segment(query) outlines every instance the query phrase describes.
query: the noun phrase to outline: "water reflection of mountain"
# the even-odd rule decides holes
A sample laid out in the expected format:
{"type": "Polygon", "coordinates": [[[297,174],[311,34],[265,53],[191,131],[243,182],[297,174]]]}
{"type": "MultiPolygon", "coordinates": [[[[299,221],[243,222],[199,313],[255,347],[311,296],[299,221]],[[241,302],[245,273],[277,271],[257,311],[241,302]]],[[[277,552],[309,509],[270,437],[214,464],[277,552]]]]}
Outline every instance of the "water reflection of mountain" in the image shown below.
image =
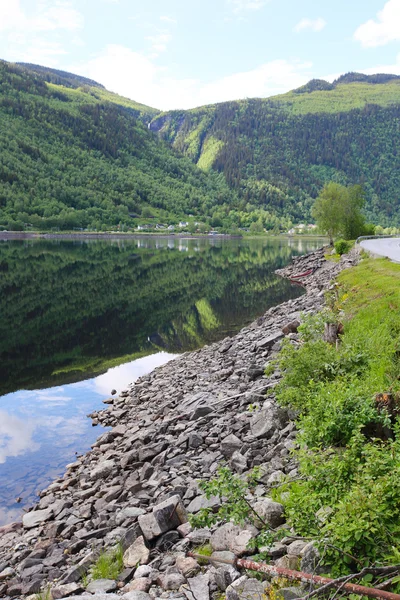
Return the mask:
{"type": "Polygon", "coordinates": [[[155,345],[172,351],[190,349],[233,332],[271,305],[298,294],[288,283],[275,277],[273,271],[287,263],[295,251],[286,241],[244,240],[198,240],[145,238],[138,240],[119,240],[115,242],[74,242],[52,241],[7,242],[0,245],[0,395],[22,387],[28,388],[82,379],[107,367],[153,351],[155,345]]]}

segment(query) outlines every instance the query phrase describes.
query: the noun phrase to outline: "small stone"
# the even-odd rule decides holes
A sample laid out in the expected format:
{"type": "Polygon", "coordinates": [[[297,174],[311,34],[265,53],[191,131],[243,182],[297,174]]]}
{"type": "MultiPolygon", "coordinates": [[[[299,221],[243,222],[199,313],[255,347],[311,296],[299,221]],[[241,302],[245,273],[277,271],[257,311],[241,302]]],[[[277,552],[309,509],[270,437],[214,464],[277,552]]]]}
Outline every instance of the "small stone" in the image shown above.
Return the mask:
{"type": "Polygon", "coordinates": [[[94,594],[99,593],[107,593],[113,591],[117,589],[117,585],[114,580],[106,579],[96,579],[88,584],[86,590],[90,593],[94,594]]]}
{"type": "Polygon", "coordinates": [[[178,573],[167,573],[157,578],[157,583],[165,590],[178,590],[186,581],[182,574],[178,573]]]}
{"type": "Polygon", "coordinates": [[[134,567],[138,565],[138,564],[143,565],[147,564],[149,560],[150,552],[145,543],[143,536],[139,536],[133,543],[125,552],[123,557],[124,567],[134,567]]]}
{"type": "Polygon", "coordinates": [[[152,584],[152,580],[146,577],[140,577],[136,578],[130,583],[128,587],[128,591],[137,591],[148,592],[152,584]]]}
{"type": "Polygon", "coordinates": [[[283,599],[284,600],[296,600],[296,598],[299,598],[304,597],[304,592],[300,586],[291,586],[293,587],[280,588],[279,590],[279,594],[283,599]]]}
{"type": "Polygon", "coordinates": [[[194,449],[195,449],[199,447],[203,444],[203,436],[196,432],[192,432],[189,434],[188,443],[188,447],[194,449]]]}
{"type": "Polygon", "coordinates": [[[33,528],[42,523],[50,519],[53,515],[53,511],[51,507],[42,510],[32,511],[24,514],[22,520],[24,529],[28,529],[33,528]]]}
{"type": "Polygon", "coordinates": [[[96,480],[105,479],[109,476],[115,467],[115,461],[109,460],[104,461],[90,472],[90,479],[96,481],[96,480]]]}
{"type": "Polygon", "coordinates": [[[14,569],[10,567],[6,567],[0,574],[0,581],[13,577],[15,574],[15,573],[14,569]]]}
{"type": "Polygon", "coordinates": [[[302,540],[294,540],[287,548],[287,553],[293,555],[300,556],[307,544],[308,543],[302,540]]]}
{"type": "Polygon", "coordinates": [[[205,508],[218,508],[221,504],[220,498],[217,496],[212,496],[208,498],[204,495],[199,495],[192,500],[186,510],[190,513],[196,513],[205,508]]]}
{"type": "Polygon", "coordinates": [[[176,560],[176,568],[186,577],[190,577],[196,574],[200,570],[200,566],[198,564],[196,560],[190,557],[178,557],[176,560]]]}
{"type": "Polygon", "coordinates": [[[322,568],[319,564],[320,560],[320,554],[318,550],[315,545],[315,542],[309,542],[303,549],[301,552],[301,564],[300,569],[307,573],[313,573],[318,574],[322,572],[322,568]]]}
{"type": "Polygon", "coordinates": [[[187,522],[177,527],[177,530],[181,536],[182,537],[184,538],[190,534],[192,530],[192,528],[189,522],[187,522]]]}
{"type": "Polygon", "coordinates": [[[249,544],[250,540],[255,538],[259,533],[257,529],[253,526],[249,525],[236,536],[228,548],[237,556],[241,556],[252,553],[249,549],[249,544]]]}
{"type": "Polygon", "coordinates": [[[193,600],[209,600],[209,573],[200,574],[195,577],[188,580],[188,584],[191,592],[191,596],[189,596],[185,589],[184,592],[188,599],[193,600]]]}
{"type": "MultiPolygon", "coordinates": [[[[153,598],[147,593],[142,591],[136,590],[125,593],[121,596],[117,596],[118,600],[153,600],[153,598]]],[[[97,600],[96,598],[92,600],[97,600]]],[[[108,600],[108,598],[104,599],[108,600]]]]}
{"type": "Polygon", "coordinates": [[[230,462],[231,467],[238,473],[240,474],[247,470],[247,461],[246,457],[242,455],[239,451],[235,451],[232,456],[230,462]]]}
{"type": "Polygon", "coordinates": [[[84,591],[84,589],[81,584],[75,583],[69,583],[71,584],[59,585],[51,589],[51,593],[53,600],[58,600],[76,593],[78,594],[84,591]]]}
{"type": "Polygon", "coordinates": [[[234,452],[238,451],[242,448],[243,444],[239,438],[235,434],[230,434],[222,440],[221,445],[221,451],[226,458],[231,457],[234,453],[234,452]]]}
{"type": "Polygon", "coordinates": [[[236,537],[241,531],[240,527],[229,522],[217,528],[217,529],[211,536],[210,543],[214,551],[226,550],[230,550],[233,543],[236,537]]]}
{"type": "Polygon", "coordinates": [[[254,511],[260,516],[260,520],[255,525],[263,526],[262,521],[266,522],[271,528],[275,528],[284,523],[285,520],[284,515],[284,507],[279,503],[275,502],[269,498],[264,498],[257,501],[253,506],[254,511]]]}
{"type": "Polygon", "coordinates": [[[299,570],[299,566],[300,560],[298,556],[292,555],[286,554],[288,555],[283,556],[276,561],[276,566],[281,568],[293,570],[299,570]]]}
{"type": "Polygon", "coordinates": [[[139,516],[138,522],[145,538],[149,541],[170,530],[174,529],[183,523],[187,522],[187,514],[183,504],[179,495],[176,495],[169,498],[165,501],[159,504],[154,507],[152,513],[148,513],[144,515],[139,516]]]}

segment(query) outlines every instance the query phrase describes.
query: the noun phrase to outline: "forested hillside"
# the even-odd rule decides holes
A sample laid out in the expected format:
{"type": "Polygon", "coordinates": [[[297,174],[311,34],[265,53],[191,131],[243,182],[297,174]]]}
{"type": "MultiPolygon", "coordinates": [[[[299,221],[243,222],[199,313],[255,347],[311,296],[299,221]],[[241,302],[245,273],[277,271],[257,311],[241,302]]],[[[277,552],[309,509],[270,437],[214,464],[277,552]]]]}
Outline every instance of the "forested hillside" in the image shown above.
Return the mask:
{"type": "Polygon", "coordinates": [[[172,215],[175,219],[186,214],[201,215],[209,213],[215,205],[235,205],[235,195],[221,175],[204,173],[187,158],[183,157],[147,129],[147,123],[157,111],[107,91],[96,83],[67,73],[28,65],[16,65],[0,61],[0,229],[64,229],[83,228],[110,229],[119,225],[122,229],[132,225],[134,217],[144,212],[166,220],[172,215]]]}
{"type": "Polygon", "coordinates": [[[131,229],[139,218],[156,218],[158,222],[172,223],[191,215],[196,219],[227,230],[237,227],[250,227],[254,231],[288,229],[293,222],[311,221],[311,207],[322,186],[330,179],[343,184],[361,183],[367,192],[366,215],[372,222],[386,226],[400,225],[400,160],[398,151],[400,116],[400,77],[389,75],[368,76],[350,72],[332,83],[317,79],[287,94],[267,99],[251,99],[165,113],[107,91],[100,83],[66,72],[29,64],[12,64],[0,60],[0,229],[131,229]]]}
{"type": "Polygon", "coordinates": [[[400,77],[393,75],[366,75],[350,73],[341,77],[332,84],[321,80],[314,80],[292,92],[267,99],[252,99],[207,106],[187,111],[173,111],[155,116],[150,127],[205,171],[223,173],[230,187],[238,192],[243,206],[263,208],[298,221],[310,218],[310,208],[321,187],[329,180],[344,184],[362,183],[367,194],[366,215],[371,221],[385,225],[400,225],[400,162],[399,151],[400,99],[400,77]]]}

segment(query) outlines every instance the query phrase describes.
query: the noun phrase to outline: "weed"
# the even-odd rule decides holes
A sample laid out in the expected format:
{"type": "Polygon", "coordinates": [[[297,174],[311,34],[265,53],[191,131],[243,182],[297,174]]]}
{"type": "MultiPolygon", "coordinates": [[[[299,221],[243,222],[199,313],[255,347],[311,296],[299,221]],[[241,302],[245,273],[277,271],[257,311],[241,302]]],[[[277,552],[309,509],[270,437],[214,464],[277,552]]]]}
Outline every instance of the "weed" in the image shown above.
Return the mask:
{"type": "Polygon", "coordinates": [[[120,543],[112,550],[102,552],[92,567],[90,573],[93,580],[100,579],[116,579],[123,569],[123,549],[120,543]]]}

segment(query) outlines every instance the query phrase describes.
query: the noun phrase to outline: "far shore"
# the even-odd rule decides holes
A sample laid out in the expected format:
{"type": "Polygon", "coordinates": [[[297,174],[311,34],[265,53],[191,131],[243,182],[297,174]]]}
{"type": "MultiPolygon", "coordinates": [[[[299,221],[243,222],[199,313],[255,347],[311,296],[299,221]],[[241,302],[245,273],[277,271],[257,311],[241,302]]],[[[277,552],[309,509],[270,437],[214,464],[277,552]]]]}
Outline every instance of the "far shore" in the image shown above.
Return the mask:
{"type": "Polygon", "coordinates": [[[64,232],[66,233],[50,232],[6,231],[0,231],[0,241],[15,240],[43,239],[78,240],[100,239],[113,240],[117,240],[131,238],[142,238],[146,237],[167,238],[192,239],[250,239],[267,238],[271,237],[275,238],[296,239],[309,239],[311,238],[326,239],[326,237],[321,235],[303,234],[288,234],[284,233],[278,234],[260,234],[256,235],[228,234],[221,233],[213,234],[193,234],[181,232],[174,233],[174,232],[163,233],[157,232],[124,232],[119,233],[111,232],[64,232]]]}

